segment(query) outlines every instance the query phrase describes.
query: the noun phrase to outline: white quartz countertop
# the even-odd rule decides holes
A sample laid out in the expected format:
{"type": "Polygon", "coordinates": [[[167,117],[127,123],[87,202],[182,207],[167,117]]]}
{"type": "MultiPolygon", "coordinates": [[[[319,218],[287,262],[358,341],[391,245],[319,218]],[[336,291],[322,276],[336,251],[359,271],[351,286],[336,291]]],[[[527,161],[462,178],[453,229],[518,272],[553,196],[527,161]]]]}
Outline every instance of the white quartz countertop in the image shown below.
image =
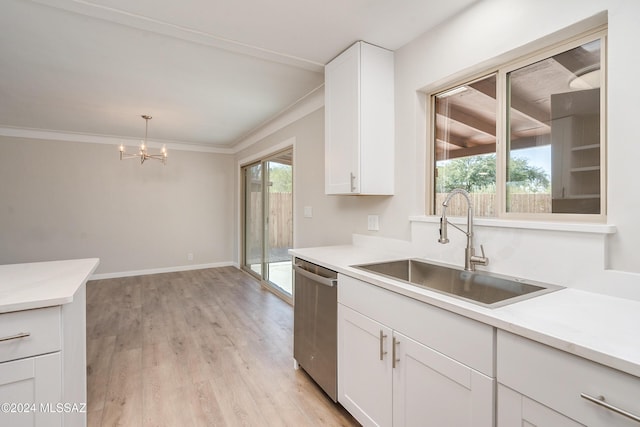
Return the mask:
{"type": "Polygon", "coordinates": [[[625,372],[640,378],[640,302],[568,288],[496,308],[489,308],[442,294],[351,267],[352,265],[406,258],[393,253],[348,245],[290,250],[290,254],[331,269],[341,273],[473,319],[625,372]]]}
{"type": "Polygon", "coordinates": [[[0,265],[0,313],[10,312],[65,304],[73,301],[73,297],[77,290],[90,276],[95,270],[100,262],[97,258],[84,259],[0,265]]]}

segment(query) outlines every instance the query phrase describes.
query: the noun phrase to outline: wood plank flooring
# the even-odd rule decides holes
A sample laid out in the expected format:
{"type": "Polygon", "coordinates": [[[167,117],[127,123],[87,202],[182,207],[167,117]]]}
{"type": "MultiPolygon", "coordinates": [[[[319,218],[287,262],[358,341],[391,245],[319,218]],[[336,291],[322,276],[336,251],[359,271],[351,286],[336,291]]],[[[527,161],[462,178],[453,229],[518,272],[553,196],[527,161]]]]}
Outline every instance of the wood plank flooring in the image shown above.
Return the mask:
{"type": "Polygon", "coordinates": [[[87,324],[88,426],[101,426],[355,426],[359,424],[340,406],[333,403],[302,370],[293,370],[292,345],[293,311],[290,306],[262,288],[251,276],[233,267],[92,281],[87,283],[87,324]]]}

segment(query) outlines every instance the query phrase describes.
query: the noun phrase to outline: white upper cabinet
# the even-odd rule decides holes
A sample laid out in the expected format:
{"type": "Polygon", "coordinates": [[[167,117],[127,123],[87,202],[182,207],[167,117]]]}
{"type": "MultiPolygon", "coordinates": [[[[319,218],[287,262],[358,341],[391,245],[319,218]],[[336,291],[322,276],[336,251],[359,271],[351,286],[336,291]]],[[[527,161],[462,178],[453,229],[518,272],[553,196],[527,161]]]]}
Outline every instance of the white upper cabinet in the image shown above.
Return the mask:
{"type": "Polygon", "coordinates": [[[364,42],[357,42],[325,66],[325,192],[329,194],[392,195],[394,191],[394,59],[393,52],[364,42]]]}

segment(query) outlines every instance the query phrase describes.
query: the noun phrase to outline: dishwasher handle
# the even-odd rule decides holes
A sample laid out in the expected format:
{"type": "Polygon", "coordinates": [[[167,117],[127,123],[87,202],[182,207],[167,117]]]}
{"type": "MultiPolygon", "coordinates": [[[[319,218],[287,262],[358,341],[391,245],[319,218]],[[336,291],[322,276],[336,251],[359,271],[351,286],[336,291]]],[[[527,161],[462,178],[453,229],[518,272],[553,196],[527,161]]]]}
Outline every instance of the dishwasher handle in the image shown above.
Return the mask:
{"type": "Polygon", "coordinates": [[[300,265],[294,263],[293,267],[295,271],[305,277],[318,283],[330,287],[334,287],[337,283],[337,279],[324,277],[311,272],[305,269],[300,265]]]}

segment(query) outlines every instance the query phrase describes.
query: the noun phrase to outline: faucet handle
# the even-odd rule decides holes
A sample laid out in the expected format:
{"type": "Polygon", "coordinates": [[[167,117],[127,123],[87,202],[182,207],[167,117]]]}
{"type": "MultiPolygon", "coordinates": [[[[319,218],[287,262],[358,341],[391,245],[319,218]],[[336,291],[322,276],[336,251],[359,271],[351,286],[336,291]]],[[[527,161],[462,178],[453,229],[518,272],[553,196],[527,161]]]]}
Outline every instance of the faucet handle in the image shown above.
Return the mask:
{"type": "Polygon", "coordinates": [[[485,255],[485,253],[483,245],[480,245],[481,253],[482,251],[482,256],[471,255],[470,262],[473,265],[477,264],[486,266],[489,262],[489,260],[485,255]]]}

